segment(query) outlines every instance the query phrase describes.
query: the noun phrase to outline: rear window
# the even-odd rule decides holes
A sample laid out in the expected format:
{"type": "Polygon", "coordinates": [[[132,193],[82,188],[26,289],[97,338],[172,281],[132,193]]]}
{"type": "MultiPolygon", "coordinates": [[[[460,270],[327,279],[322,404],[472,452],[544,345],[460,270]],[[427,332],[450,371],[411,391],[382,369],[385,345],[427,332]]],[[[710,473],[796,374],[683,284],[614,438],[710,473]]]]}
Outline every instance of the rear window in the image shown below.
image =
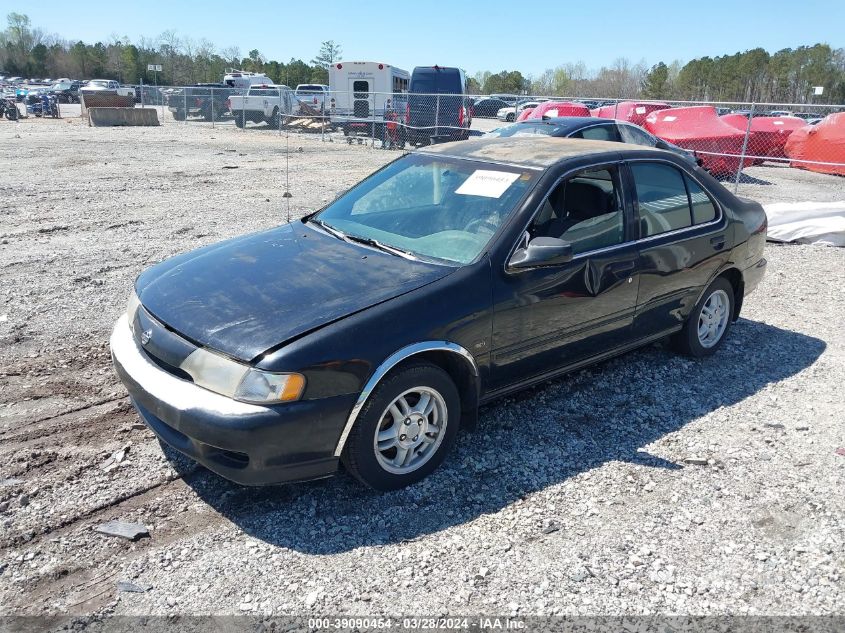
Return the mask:
{"type": "Polygon", "coordinates": [[[277,97],[281,94],[279,90],[267,89],[254,89],[249,92],[249,96],[273,96],[277,97]]]}
{"type": "Polygon", "coordinates": [[[304,85],[297,88],[296,93],[299,94],[323,94],[323,88],[318,85],[304,85]]]}
{"type": "Polygon", "coordinates": [[[410,91],[415,93],[426,94],[463,94],[463,87],[461,84],[461,77],[459,69],[415,69],[411,78],[410,91]]]}

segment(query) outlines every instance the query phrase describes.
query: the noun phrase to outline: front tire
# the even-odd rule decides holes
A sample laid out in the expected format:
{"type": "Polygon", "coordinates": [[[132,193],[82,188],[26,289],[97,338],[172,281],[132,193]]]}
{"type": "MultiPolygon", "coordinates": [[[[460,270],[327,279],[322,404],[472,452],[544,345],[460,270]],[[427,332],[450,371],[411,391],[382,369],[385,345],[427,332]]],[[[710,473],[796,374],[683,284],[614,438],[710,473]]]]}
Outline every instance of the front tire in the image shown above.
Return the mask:
{"type": "Polygon", "coordinates": [[[360,481],[377,490],[386,491],[399,489],[420,481],[439,466],[456,441],[460,419],[460,397],[456,386],[448,374],[440,368],[429,363],[417,362],[390,373],[376,388],[364,406],[348,439],[342,455],[343,464],[360,481]]]}
{"type": "Polygon", "coordinates": [[[682,330],[673,338],[677,350],[689,356],[700,358],[712,355],[721,347],[730,329],[733,320],[735,307],[734,288],[724,277],[719,277],[707,288],[698,304],[694,308],[682,330]]]}

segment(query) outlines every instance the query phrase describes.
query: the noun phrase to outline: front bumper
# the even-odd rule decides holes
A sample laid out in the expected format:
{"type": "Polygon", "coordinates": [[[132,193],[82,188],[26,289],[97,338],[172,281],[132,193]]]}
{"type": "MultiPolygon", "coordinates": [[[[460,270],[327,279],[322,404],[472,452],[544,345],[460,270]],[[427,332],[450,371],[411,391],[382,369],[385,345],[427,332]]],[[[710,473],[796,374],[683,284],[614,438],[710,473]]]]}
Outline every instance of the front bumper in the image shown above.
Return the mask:
{"type": "Polygon", "coordinates": [[[152,362],[136,342],[125,315],[116,323],[110,342],[113,362],[116,372],[128,391],[132,402],[147,425],[161,440],[225,478],[244,485],[258,485],[315,479],[333,474],[339,465],[334,451],[355,400],[355,394],[267,406],[242,403],[215,393],[172,375],[152,362]]]}

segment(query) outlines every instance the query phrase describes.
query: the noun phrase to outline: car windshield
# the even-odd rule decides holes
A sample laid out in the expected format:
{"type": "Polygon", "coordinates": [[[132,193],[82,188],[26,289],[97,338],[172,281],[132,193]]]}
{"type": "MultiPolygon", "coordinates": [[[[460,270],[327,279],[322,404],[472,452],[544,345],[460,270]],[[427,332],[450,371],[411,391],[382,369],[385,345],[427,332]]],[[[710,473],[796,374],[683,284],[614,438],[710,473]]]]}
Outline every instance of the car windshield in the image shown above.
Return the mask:
{"type": "Polygon", "coordinates": [[[515,137],[540,135],[553,136],[557,136],[558,131],[563,129],[561,125],[541,124],[515,124],[496,129],[486,134],[486,136],[495,137],[515,137]]]}
{"type": "Polygon", "coordinates": [[[403,255],[455,264],[465,264],[472,261],[483,251],[498,228],[502,225],[535,180],[538,171],[424,154],[410,154],[395,161],[371,176],[329,205],[312,220],[338,233],[337,237],[369,241],[372,245],[398,249],[403,255]]]}

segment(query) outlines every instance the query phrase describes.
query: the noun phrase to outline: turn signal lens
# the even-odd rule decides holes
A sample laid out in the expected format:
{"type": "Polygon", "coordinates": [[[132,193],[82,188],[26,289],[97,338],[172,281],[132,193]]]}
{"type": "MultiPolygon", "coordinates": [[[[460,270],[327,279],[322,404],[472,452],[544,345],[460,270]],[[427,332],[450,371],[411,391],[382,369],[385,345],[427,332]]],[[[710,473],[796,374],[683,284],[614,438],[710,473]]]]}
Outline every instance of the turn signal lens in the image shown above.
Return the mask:
{"type": "Polygon", "coordinates": [[[259,403],[288,402],[297,400],[301,397],[305,384],[305,378],[299,374],[277,374],[255,369],[251,369],[246,372],[236,390],[234,396],[236,400],[253,403],[259,403]]]}

